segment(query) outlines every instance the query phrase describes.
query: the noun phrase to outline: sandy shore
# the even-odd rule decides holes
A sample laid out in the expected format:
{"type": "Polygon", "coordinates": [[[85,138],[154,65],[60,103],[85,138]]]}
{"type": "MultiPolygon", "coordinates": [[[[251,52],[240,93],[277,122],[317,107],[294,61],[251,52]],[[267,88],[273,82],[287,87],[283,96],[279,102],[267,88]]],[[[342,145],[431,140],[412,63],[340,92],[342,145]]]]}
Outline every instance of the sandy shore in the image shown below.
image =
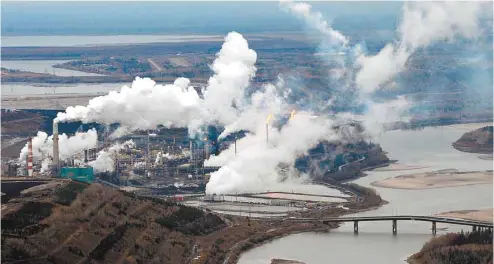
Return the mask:
{"type": "Polygon", "coordinates": [[[456,218],[461,219],[472,220],[489,222],[493,222],[494,209],[492,208],[488,208],[490,209],[472,210],[450,211],[437,214],[434,216],[445,217],[456,218]]]}
{"type": "Polygon", "coordinates": [[[474,130],[483,127],[487,126],[491,126],[494,124],[491,122],[485,122],[481,123],[471,123],[459,124],[455,124],[446,126],[444,127],[459,129],[470,130],[474,130]]]}
{"type": "Polygon", "coordinates": [[[392,178],[390,178],[371,183],[374,186],[387,188],[406,189],[424,189],[439,188],[479,184],[492,184],[493,180],[493,171],[487,171],[460,172],[454,169],[448,169],[446,170],[442,170],[430,172],[402,175],[392,178]]]}
{"type": "Polygon", "coordinates": [[[491,154],[485,154],[487,155],[482,155],[478,156],[479,159],[486,160],[493,160],[493,155],[491,154]]]}
{"type": "Polygon", "coordinates": [[[426,168],[427,168],[427,166],[415,165],[411,165],[396,163],[391,163],[389,166],[377,168],[372,171],[393,171],[412,170],[426,168]]]}

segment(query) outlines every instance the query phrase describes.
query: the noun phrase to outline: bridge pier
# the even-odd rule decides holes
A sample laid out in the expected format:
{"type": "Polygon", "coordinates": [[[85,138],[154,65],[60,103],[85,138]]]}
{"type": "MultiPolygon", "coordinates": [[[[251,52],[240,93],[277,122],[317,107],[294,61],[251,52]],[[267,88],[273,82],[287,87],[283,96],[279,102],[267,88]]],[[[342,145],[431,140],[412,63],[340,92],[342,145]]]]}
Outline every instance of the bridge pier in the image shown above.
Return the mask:
{"type": "Polygon", "coordinates": [[[392,219],[392,224],[393,222],[392,227],[393,235],[396,235],[397,233],[397,221],[395,218],[393,221],[392,219]]]}
{"type": "Polygon", "coordinates": [[[358,221],[354,221],[354,234],[358,234],[358,221]]]}
{"type": "Polygon", "coordinates": [[[476,232],[477,231],[477,227],[475,226],[472,227],[472,232],[476,232]]]}
{"type": "Polygon", "coordinates": [[[432,223],[432,234],[435,235],[436,235],[437,230],[436,227],[436,223],[434,220],[432,223]]]}

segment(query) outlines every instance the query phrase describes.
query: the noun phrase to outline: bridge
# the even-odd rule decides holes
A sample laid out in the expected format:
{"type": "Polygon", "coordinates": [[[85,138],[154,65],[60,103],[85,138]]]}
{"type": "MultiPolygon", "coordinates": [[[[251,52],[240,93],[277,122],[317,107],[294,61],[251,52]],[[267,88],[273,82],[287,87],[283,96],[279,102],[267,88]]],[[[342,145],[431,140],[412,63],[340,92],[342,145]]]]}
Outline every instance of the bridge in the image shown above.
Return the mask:
{"type": "Polygon", "coordinates": [[[432,233],[436,235],[436,223],[442,223],[458,225],[471,226],[473,231],[478,231],[486,230],[492,232],[493,226],[494,226],[492,222],[479,221],[451,218],[427,216],[400,215],[402,216],[381,216],[359,217],[345,217],[323,218],[290,218],[290,221],[303,222],[321,222],[325,224],[331,223],[352,222],[354,223],[354,233],[358,234],[358,222],[381,221],[392,221],[392,231],[395,236],[397,233],[397,221],[413,221],[432,222],[432,233]]]}

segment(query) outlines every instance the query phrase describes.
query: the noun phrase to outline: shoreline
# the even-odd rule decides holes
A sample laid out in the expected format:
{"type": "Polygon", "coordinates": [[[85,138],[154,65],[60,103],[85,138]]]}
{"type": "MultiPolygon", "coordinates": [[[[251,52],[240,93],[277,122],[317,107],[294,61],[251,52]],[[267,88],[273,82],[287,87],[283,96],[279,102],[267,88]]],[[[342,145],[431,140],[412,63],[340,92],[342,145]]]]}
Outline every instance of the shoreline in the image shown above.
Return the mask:
{"type": "Polygon", "coordinates": [[[494,208],[490,208],[486,209],[482,209],[462,210],[458,210],[438,213],[433,216],[445,217],[456,218],[460,219],[477,221],[494,222],[493,216],[494,210],[494,208]]]}
{"type": "MultiPolygon", "coordinates": [[[[289,226],[278,229],[279,233],[267,238],[257,242],[252,242],[251,240],[256,238],[249,237],[236,243],[231,247],[229,248],[230,252],[226,257],[223,262],[223,264],[236,264],[243,253],[271,242],[276,239],[291,235],[302,233],[312,232],[319,233],[329,233],[333,229],[339,228],[340,224],[338,223],[336,224],[334,223],[327,225],[320,223],[303,223],[289,226]],[[238,247],[242,248],[237,252],[238,247]],[[309,226],[303,226],[305,225],[311,225],[309,226]]],[[[344,210],[339,213],[324,215],[326,216],[330,216],[337,217],[352,214],[364,212],[377,209],[384,205],[388,204],[389,202],[381,199],[380,203],[378,205],[370,206],[365,208],[357,209],[344,210]]],[[[291,221],[287,220],[288,224],[291,221]]],[[[365,187],[359,186],[365,188],[365,187]]]]}

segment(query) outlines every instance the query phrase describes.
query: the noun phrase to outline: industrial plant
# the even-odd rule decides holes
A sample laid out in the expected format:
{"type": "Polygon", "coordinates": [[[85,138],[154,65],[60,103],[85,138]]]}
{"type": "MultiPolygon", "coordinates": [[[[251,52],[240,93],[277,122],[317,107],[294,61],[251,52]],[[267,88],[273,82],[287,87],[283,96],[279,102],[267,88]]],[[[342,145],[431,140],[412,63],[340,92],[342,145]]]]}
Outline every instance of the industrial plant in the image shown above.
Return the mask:
{"type": "MultiPolygon", "coordinates": [[[[112,138],[108,127],[102,135],[98,135],[97,145],[91,148],[82,149],[67,157],[63,157],[60,153],[60,136],[57,122],[53,122],[53,132],[51,150],[47,151],[38,150],[38,155],[33,155],[33,141],[37,140],[31,136],[27,141],[27,150],[25,158],[21,156],[18,160],[9,160],[8,169],[4,175],[11,177],[19,176],[41,178],[67,178],[90,183],[95,181],[121,188],[134,186],[133,190],[148,194],[169,194],[185,192],[203,192],[211,172],[219,168],[204,166],[204,162],[212,155],[217,155],[222,150],[235,143],[235,136],[225,139],[218,143],[218,130],[214,127],[209,127],[204,135],[193,138],[189,137],[187,129],[177,128],[161,128],[153,130],[138,131],[118,138],[112,138]],[[124,142],[132,142],[125,147],[115,147],[124,142]],[[106,163],[103,169],[98,167],[98,162],[106,163]],[[50,163],[47,171],[45,163],[50,163]]],[[[74,136],[80,132],[76,132],[74,136]]]]}

